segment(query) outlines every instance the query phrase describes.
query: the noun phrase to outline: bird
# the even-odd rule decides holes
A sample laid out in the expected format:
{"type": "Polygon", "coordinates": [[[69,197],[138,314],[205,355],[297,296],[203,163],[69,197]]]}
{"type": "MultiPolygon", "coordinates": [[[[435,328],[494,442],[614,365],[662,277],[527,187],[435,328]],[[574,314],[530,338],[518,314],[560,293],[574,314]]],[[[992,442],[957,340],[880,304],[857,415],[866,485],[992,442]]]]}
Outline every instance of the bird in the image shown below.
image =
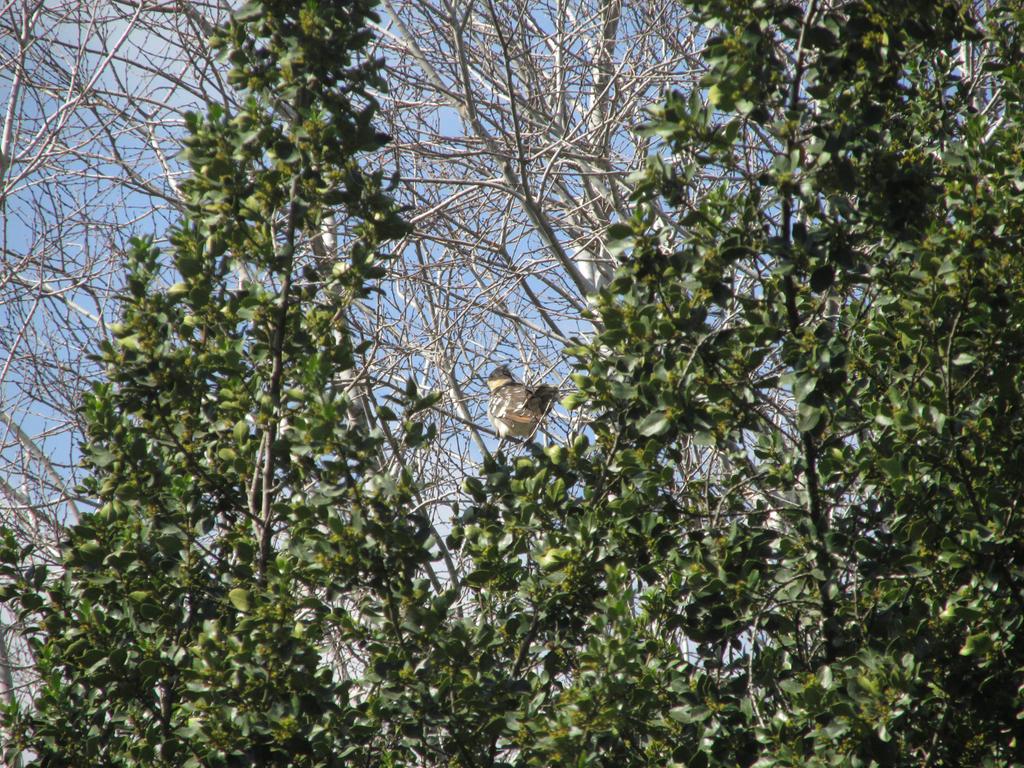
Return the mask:
{"type": "Polygon", "coordinates": [[[528,437],[532,435],[558,395],[557,387],[549,385],[530,386],[517,382],[507,366],[503,365],[494,369],[487,378],[487,384],[490,394],[487,411],[488,417],[501,438],[516,437],[528,437]]]}

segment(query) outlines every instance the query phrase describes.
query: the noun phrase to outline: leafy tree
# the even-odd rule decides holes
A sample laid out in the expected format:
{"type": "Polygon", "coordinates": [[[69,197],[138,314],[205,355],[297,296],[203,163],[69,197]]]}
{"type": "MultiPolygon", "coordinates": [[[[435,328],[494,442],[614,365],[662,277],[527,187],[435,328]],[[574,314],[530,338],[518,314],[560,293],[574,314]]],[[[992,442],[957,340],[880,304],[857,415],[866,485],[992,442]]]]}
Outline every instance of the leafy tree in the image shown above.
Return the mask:
{"type": "Polygon", "coordinates": [[[465,489],[472,499],[450,539],[473,564],[462,585],[474,624],[444,623],[433,636],[407,727],[430,722],[454,737],[458,765],[609,765],[1004,764],[1017,757],[1022,675],[1020,554],[1022,331],[1019,176],[1021,124],[1011,107],[1020,100],[1020,55],[1013,9],[996,5],[981,15],[955,4],[843,5],[701,4],[702,17],[715,31],[707,42],[706,94],[670,94],[645,131],[664,140],[666,151],[638,181],[636,216],[613,229],[622,267],[596,304],[603,331],[592,345],[578,347],[580,392],[569,400],[592,410],[593,445],[583,436],[509,463],[499,454],[465,489]],[[962,78],[967,67],[989,72],[979,82],[1001,96],[983,115],[962,78]],[[661,200],[673,207],[682,237],[659,224],[661,200]]]}
{"type": "MultiPolygon", "coordinates": [[[[247,4],[214,40],[231,66],[230,79],[242,93],[245,105],[235,114],[216,107],[206,117],[192,116],[185,155],[194,172],[184,187],[189,213],[174,233],[168,255],[139,240],[127,256],[129,276],[122,320],[100,354],[108,380],[97,384],[83,407],[90,433],[84,450],[91,473],[82,492],[103,504],[70,530],[61,578],[47,586],[43,569],[17,572],[18,552],[9,533],[5,545],[5,573],[22,577],[8,592],[34,626],[36,659],[43,683],[31,706],[7,711],[10,760],[20,751],[44,765],[339,765],[365,745],[368,725],[340,665],[326,664],[334,642],[365,641],[376,630],[349,614],[372,615],[377,624],[396,621],[400,601],[419,583],[413,578],[428,560],[425,522],[414,514],[395,514],[408,493],[406,480],[377,473],[376,440],[349,428],[338,373],[352,368],[357,341],[344,330],[344,311],[382,271],[378,249],[384,241],[407,231],[377,174],[364,173],[356,159],[386,141],[373,125],[381,63],[364,55],[374,3],[258,1],[247,4]],[[340,207],[347,214],[343,258],[335,262],[305,255],[327,212],[340,207]],[[170,272],[181,280],[164,289],[160,277],[170,272]]],[[[428,404],[409,388],[411,411],[428,404]]],[[[406,438],[423,439],[421,423],[406,438]]]]}
{"type": "MultiPolygon", "coordinates": [[[[380,292],[349,307],[349,326],[375,343],[357,358],[351,377],[373,385],[359,388],[366,403],[388,404],[413,372],[420,386],[445,393],[430,416],[440,438],[426,451],[388,440],[387,459],[413,467],[433,524],[446,528],[464,475],[476,472],[481,453],[496,442],[486,422],[484,377],[496,364],[512,362],[518,375],[567,386],[569,366],[562,352],[567,336],[588,331],[586,291],[609,278],[613,265],[602,239],[606,226],[629,211],[627,175],[643,165],[649,140],[631,131],[668,81],[681,88],[697,80],[700,30],[674,0],[586,0],[562,8],[545,0],[500,0],[472,6],[445,0],[385,0],[378,11],[386,21],[367,49],[388,61],[388,93],[378,93],[377,122],[393,139],[366,162],[400,170],[400,183],[391,194],[415,207],[415,232],[390,245],[380,292]]],[[[6,208],[0,223],[5,265],[0,281],[0,523],[11,528],[19,543],[32,543],[35,563],[57,565],[64,531],[95,499],[74,493],[83,473],[77,466],[84,425],[78,406],[103,369],[88,357],[109,334],[125,279],[123,255],[132,235],[151,234],[162,248],[167,229],[187,206],[180,184],[187,166],[178,156],[188,110],[206,114],[213,103],[238,113],[245,99],[227,80],[227,62],[217,60],[205,40],[239,2],[196,0],[174,6],[113,0],[5,3],[0,10],[0,93],[9,94],[0,132],[0,196],[6,208]]],[[[0,699],[30,695],[37,679],[14,616],[0,603],[0,699]]],[[[545,434],[560,440],[577,425],[558,408],[545,423],[545,434]]]]}
{"type": "MultiPolygon", "coordinates": [[[[348,3],[254,3],[220,38],[249,100],[236,116],[217,111],[193,123],[191,213],[174,238],[173,265],[183,282],[158,290],[163,255],[141,242],[131,255],[131,292],[116,344],[103,351],[110,378],[89,400],[91,492],[105,503],[71,532],[63,579],[39,596],[45,573],[15,571],[19,553],[8,539],[4,567],[23,581],[10,592],[34,626],[44,686],[32,709],[12,713],[16,742],[47,764],[596,766],[729,765],[985,765],[1017,760],[1023,679],[1024,555],[1022,551],[1024,340],[1022,230],[1021,11],[1015,2],[761,3],[688,3],[709,32],[703,90],[668,94],[644,130],[663,147],[636,182],[634,216],[609,230],[619,270],[593,303],[602,333],[576,348],[578,389],[566,403],[589,414],[589,432],[516,458],[486,455],[480,477],[468,477],[446,544],[429,525],[408,471],[383,471],[378,442],[351,419],[344,391],[357,342],[343,328],[346,305],[380,274],[376,248],[404,228],[374,177],[360,172],[353,156],[381,144],[371,125],[377,66],[359,58],[369,8],[348,3]],[[331,205],[352,215],[342,266],[305,255],[331,205]]],[[[409,386],[401,439],[417,447],[431,436],[415,413],[432,403],[409,386]]]]}
{"type": "Polygon", "coordinates": [[[487,595],[493,616],[524,638],[513,671],[529,670],[528,691],[510,729],[520,763],[536,765],[1004,765],[1024,756],[1024,600],[1024,471],[1024,289],[1022,159],[1020,5],[1010,2],[979,9],[961,2],[821,3],[692,3],[693,11],[707,27],[705,92],[669,93],[644,130],[665,147],[637,180],[635,214],[611,230],[621,267],[595,305],[604,332],[575,351],[581,366],[571,403],[590,407],[595,444],[552,448],[510,467],[493,463],[483,483],[471,486],[478,504],[458,531],[479,567],[467,580],[487,595]],[[683,235],[661,225],[661,206],[669,205],[683,235]],[[999,96],[982,112],[980,88],[999,96]]]}

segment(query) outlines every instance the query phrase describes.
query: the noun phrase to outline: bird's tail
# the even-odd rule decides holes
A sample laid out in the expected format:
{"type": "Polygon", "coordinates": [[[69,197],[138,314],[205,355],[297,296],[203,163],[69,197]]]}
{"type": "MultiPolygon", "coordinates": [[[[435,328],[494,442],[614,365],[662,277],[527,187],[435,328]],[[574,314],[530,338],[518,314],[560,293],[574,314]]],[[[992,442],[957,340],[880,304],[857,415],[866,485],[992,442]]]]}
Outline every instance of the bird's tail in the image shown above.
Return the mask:
{"type": "Polygon", "coordinates": [[[542,410],[546,412],[557,399],[559,392],[556,386],[546,385],[538,385],[533,392],[542,405],[542,410]]]}

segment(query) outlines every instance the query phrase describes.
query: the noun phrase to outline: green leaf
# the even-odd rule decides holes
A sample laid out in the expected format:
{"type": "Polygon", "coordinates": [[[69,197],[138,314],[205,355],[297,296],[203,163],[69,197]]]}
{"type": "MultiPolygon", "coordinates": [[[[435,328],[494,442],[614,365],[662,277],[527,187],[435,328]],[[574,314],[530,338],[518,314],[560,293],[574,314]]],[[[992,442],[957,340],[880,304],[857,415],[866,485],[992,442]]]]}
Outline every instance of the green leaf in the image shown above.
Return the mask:
{"type": "Polygon", "coordinates": [[[670,709],[668,715],[671,719],[678,723],[687,724],[693,721],[691,713],[691,707],[687,706],[678,706],[670,709]]]}
{"type": "Polygon", "coordinates": [[[671,708],[668,713],[670,718],[675,721],[684,724],[705,722],[713,714],[707,706],[699,705],[679,706],[671,708]]]}
{"type": "Polygon", "coordinates": [[[708,90],[708,99],[710,104],[723,111],[732,111],[734,104],[733,97],[724,91],[720,85],[716,83],[711,86],[708,90]]]}
{"type": "Polygon", "coordinates": [[[248,612],[250,608],[250,594],[248,590],[241,588],[235,588],[229,591],[228,596],[230,601],[235,608],[241,612],[248,612]]]}
{"type": "Polygon", "coordinates": [[[105,548],[96,540],[88,540],[79,544],[76,550],[76,554],[80,557],[82,561],[88,564],[98,564],[107,553],[105,548]]]}
{"type": "Polygon", "coordinates": [[[117,458],[115,453],[105,447],[93,445],[88,448],[88,456],[91,463],[98,468],[104,468],[109,466],[117,458]]]}
{"type": "Polygon", "coordinates": [[[810,394],[815,391],[818,383],[818,377],[813,375],[804,375],[796,378],[793,388],[794,399],[799,403],[805,401],[810,394]]]}
{"type": "Polygon", "coordinates": [[[630,237],[635,234],[633,227],[631,225],[624,223],[617,223],[609,226],[606,231],[609,239],[620,239],[630,237]]]}
{"type": "Polygon", "coordinates": [[[125,336],[118,338],[117,343],[124,348],[133,351],[140,351],[141,346],[138,334],[133,334],[131,335],[125,336]]]}
{"type": "Polygon", "coordinates": [[[968,636],[960,651],[960,656],[973,656],[986,654],[992,650],[994,644],[991,635],[986,632],[980,632],[968,636]]]}
{"type": "Polygon", "coordinates": [[[802,432],[808,432],[813,430],[818,426],[821,421],[823,409],[809,405],[805,403],[801,403],[798,407],[797,429],[802,432]]]}
{"type": "Polygon", "coordinates": [[[574,410],[582,405],[586,404],[588,400],[586,393],[577,391],[578,392],[572,392],[561,400],[561,404],[563,408],[568,411],[574,410]]]}
{"type": "Polygon", "coordinates": [[[663,411],[654,411],[636,423],[636,428],[639,433],[644,436],[656,436],[664,433],[670,428],[671,424],[665,412],[663,411]]]}

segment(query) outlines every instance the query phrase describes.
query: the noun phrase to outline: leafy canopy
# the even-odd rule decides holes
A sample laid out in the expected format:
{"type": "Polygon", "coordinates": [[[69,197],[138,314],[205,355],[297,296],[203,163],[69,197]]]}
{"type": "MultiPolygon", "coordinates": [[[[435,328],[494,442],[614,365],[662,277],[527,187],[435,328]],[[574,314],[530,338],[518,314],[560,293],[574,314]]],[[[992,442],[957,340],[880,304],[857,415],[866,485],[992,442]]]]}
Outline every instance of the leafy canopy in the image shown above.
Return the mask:
{"type": "MultiPolygon", "coordinates": [[[[612,230],[623,266],[597,306],[606,331],[580,354],[579,401],[591,404],[608,494],[591,506],[604,512],[587,546],[605,557],[603,588],[614,595],[616,569],[630,568],[633,612],[618,618],[599,610],[585,635],[605,652],[628,643],[644,673],[628,678],[655,700],[641,733],[608,735],[632,764],[743,765],[1001,765],[1024,751],[1019,735],[1024,706],[1022,495],[1024,488],[1024,290],[1021,87],[1020,4],[994,2],[984,13],[958,2],[849,3],[713,2],[692,5],[712,31],[706,45],[706,95],[670,93],[643,130],[664,142],[665,158],[653,158],[638,184],[636,214],[612,230]]],[[[618,722],[607,705],[563,716],[578,735],[571,754],[602,754],[594,728],[618,722]]],[[[574,694],[593,702],[594,686],[577,685],[574,694]]]]}
{"type": "MultiPolygon", "coordinates": [[[[358,156],[379,149],[387,139],[373,126],[382,65],[366,55],[373,2],[266,2],[249,2],[215,38],[246,105],[235,115],[215,106],[206,117],[191,116],[184,156],[193,170],[184,187],[189,209],[165,252],[142,240],[127,254],[128,290],[112,340],[99,353],[108,375],[86,399],[88,481],[82,492],[100,502],[99,509],[70,531],[60,576],[47,582],[43,573],[8,590],[34,625],[40,686],[31,707],[8,712],[6,747],[46,765],[342,765],[375,729],[365,699],[357,702],[340,667],[329,663],[334,644],[369,643],[379,622],[399,621],[400,602],[416,592],[413,574],[428,557],[423,520],[394,514],[408,494],[406,478],[390,479],[377,473],[378,440],[349,426],[348,400],[337,374],[352,368],[361,342],[345,331],[345,308],[382,274],[380,244],[407,231],[378,175],[361,169],[358,156]],[[343,213],[339,259],[312,257],[309,245],[335,210],[343,213]],[[179,281],[164,289],[161,278],[170,272],[179,281]]],[[[407,399],[412,411],[425,405],[412,387],[407,399]]],[[[8,575],[20,553],[6,551],[8,575]]]]}
{"type": "MultiPolygon", "coordinates": [[[[370,9],[355,3],[252,3],[220,37],[237,83],[252,97],[245,112],[193,120],[191,207],[170,252],[182,282],[158,289],[164,256],[144,242],[130,255],[132,293],[115,343],[103,351],[110,377],[89,399],[91,492],[104,506],[73,531],[62,576],[40,597],[37,572],[10,592],[36,624],[42,686],[33,709],[13,714],[14,749],[29,748],[44,764],[598,766],[1002,765],[1021,755],[1024,457],[1024,124],[1018,110],[1024,73],[1016,2],[790,3],[688,2],[707,29],[703,91],[667,94],[644,129],[663,149],[636,180],[635,215],[608,232],[621,264],[613,283],[594,300],[602,331],[576,348],[578,389],[564,404],[588,409],[591,430],[566,444],[486,457],[480,477],[467,477],[444,547],[421,509],[410,472],[382,472],[379,442],[354,423],[338,373],[350,368],[359,343],[344,331],[344,306],[381,275],[376,248],[404,230],[377,177],[360,170],[354,156],[379,146],[369,87],[380,88],[377,65],[360,57],[370,9]],[[341,267],[307,255],[326,213],[338,205],[351,217],[341,267]]],[[[431,435],[412,415],[432,403],[409,386],[404,438],[418,445],[431,435]]]]}

